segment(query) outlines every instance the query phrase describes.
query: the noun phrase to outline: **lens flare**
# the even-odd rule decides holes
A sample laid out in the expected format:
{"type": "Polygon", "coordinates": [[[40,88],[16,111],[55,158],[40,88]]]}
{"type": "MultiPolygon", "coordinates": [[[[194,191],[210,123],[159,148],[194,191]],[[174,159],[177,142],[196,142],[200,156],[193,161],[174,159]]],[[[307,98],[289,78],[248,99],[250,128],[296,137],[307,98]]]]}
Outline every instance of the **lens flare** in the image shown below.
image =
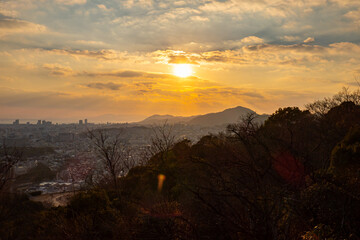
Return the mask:
{"type": "Polygon", "coordinates": [[[162,174],[159,174],[158,177],[158,191],[160,192],[162,190],[163,184],[166,178],[166,176],[162,174]]]}

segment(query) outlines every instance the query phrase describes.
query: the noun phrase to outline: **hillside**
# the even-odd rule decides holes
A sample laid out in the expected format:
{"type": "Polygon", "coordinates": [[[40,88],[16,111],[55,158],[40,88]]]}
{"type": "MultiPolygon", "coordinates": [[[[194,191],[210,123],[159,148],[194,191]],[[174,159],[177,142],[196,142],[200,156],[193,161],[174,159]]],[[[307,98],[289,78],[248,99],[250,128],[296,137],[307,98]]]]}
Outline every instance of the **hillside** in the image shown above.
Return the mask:
{"type": "MultiPolygon", "coordinates": [[[[224,125],[238,122],[243,117],[251,113],[256,113],[252,110],[244,107],[238,106],[239,107],[231,108],[227,109],[221,112],[207,114],[198,116],[188,121],[188,124],[194,125],[209,126],[224,125]]],[[[266,118],[262,117],[263,121],[268,117],[265,114],[266,118]]]]}
{"type": "Polygon", "coordinates": [[[170,124],[175,124],[179,123],[191,125],[206,126],[206,127],[213,126],[225,125],[238,122],[240,119],[250,113],[254,113],[257,115],[256,122],[263,122],[269,117],[266,114],[262,115],[258,115],[252,110],[244,107],[238,106],[239,107],[230,108],[223,111],[222,112],[210,113],[202,115],[186,117],[179,116],[165,115],[154,115],[147,118],[142,121],[137,123],[141,125],[162,124],[166,122],[170,124]]]}

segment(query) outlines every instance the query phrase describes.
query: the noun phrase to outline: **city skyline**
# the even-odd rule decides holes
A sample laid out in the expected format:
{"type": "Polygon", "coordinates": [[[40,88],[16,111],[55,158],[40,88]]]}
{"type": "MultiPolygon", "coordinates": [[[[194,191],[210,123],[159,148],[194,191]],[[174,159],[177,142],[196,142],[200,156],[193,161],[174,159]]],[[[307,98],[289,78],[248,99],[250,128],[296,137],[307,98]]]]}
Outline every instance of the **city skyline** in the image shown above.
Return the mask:
{"type": "Polygon", "coordinates": [[[280,107],[295,106],[302,108],[307,103],[333,95],[345,86],[352,90],[359,87],[360,65],[360,2],[353,0],[307,0],[299,1],[271,0],[241,1],[230,0],[162,1],[150,0],[98,1],[76,0],[21,0],[15,1],[3,0],[0,4],[0,119],[91,119],[100,116],[117,116],[121,122],[139,121],[154,114],[168,114],[180,116],[188,116],[220,111],[237,106],[244,106],[257,112],[270,114],[280,107]]]}

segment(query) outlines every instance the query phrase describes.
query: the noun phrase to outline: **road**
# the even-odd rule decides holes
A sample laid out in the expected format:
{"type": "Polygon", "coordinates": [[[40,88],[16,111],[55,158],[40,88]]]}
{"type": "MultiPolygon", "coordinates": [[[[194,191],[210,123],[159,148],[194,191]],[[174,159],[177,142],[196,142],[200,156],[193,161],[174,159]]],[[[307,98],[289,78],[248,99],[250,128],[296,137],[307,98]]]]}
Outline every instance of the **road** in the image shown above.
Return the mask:
{"type": "Polygon", "coordinates": [[[65,206],[68,204],[69,200],[76,192],[72,191],[71,192],[55,193],[44,194],[37,196],[32,196],[31,195],[30,200],[37,202],[40,202],[44,204],[44,205],[48,205],[54,207],[61,206],[65,206]]]}

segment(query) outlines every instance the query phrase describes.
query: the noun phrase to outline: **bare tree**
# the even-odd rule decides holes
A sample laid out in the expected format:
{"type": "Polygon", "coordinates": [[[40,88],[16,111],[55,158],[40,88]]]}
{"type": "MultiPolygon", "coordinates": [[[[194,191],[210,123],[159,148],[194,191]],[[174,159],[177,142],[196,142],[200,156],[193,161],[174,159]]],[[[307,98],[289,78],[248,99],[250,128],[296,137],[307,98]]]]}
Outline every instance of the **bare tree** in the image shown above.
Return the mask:
{"type": "Polygon", "coordinates": [[[360,86],[360,71],[357,72],[359,73],[354,74],[354,80],[359,88],[360,86]]]}
{"type": "Polygon", "coordinates": [[[256,113],[248,113],[248,114],[243,117],[242,117],[240,122],[236,124],[231,124],[227,126],[227,130],[230,134],[234,134],[236,137],[240,139],[247,138],[254,135],[258,129],[259,128],[259,124],[255,122],[257,115],[256,113]]]}
{"type": "Polygon", "coordinates": [[[160,154],[160,158],[163,159],[166,155],[167,152],[175,145],[176,141],[176,137],[173,131],[173,125],[169,125],[166,120],[163,125],[156,125],[152,127],[152,131],[153,131],[152,135],[150,139],[150,145],[141,153],[141,157],[142,159],[141,164],[144,165],[156,154],[160,154]]]}
{"type": "Polygon", "coordinates": [[[5,141],[0,148],[0,193],[5,190],[9,182],[14,179],[13,169],[15,165],[19,162],[23,160],[23,151],[20,149],[16,147],[10,147],[6,146],[5,141]]]}
{"type": "Polygon", "coordinates": [[[88,135],[94,144],[95,150],[99,157],[101,161],[102,167],[104,168],[106,175],[101,177],[106,181],[110,181],[115,188],[118,188],[119,178],[125,175],[135,164],[131,157],[130,149],[121,139],[119,134],[115,134],[114,136],[110,136],[109,133],[104,130],[94,130],[92,131],[88,131],[88,135]]]}
{"type": "MultiPolygon", "coordinates": [[[[314,113],[318,115],[323,115],[327,113],[330,109],[340,105],[341,103],[350,101],[355,103],[356,105],[360,105],[360,91],[359,87],[358,89],[354,91],[350,91],[349,88],[343,87],[342,91],[341,91],[332,97],[331,98],[327,97],[321,100],[318,100],[312,103],[305,105],[306,109],[310,111],[312,113],[314,113]]],[[[356,80],[359,85],[357,78],[355,76],[355,82],[356,80]]]]}
{"type": "Polygon", "coordinates": [[[157,154],[156,153],[169,151],[171,147],[175,144],[175,136],[173,132],[173,125],[170,125],[166,122],[165,121],[163,125],[158,125],[153,127],[153,135],[151,138],[151,150],[153,154],[157,154]]]}

